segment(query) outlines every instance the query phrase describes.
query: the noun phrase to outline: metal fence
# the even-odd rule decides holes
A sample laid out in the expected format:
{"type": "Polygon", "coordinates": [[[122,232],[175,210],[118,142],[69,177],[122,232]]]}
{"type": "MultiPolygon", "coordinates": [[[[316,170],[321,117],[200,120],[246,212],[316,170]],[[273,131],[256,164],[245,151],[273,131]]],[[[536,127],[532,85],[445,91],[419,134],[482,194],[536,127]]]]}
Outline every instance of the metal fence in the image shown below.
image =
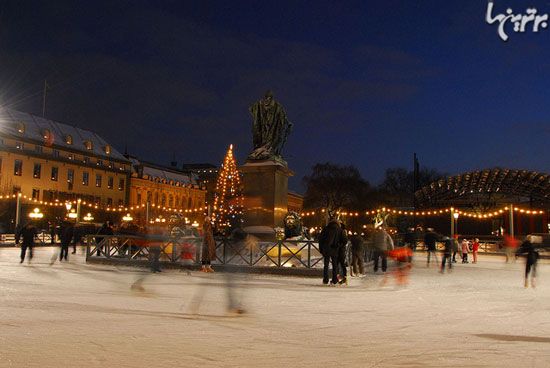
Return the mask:
{"type": "MultiPolygon", "coordinates": [[[[285,267],[318,268],[323,267],[323,257],[320,252],[318,243],[312,240],[287,240],[270,242],[239,240],[227,238],[216,238],[216,259],[213,264],[246,266],[253,267],[272,267],[281,268],[285,267]]],[[[126,235],[89,235],[85,237],[86,253],[87,260],[94,259],[103,259],[133,261],[141,261],[148,260],[151,253],[151,247],[158,247],[160,251],[160,261],[185,265],[197,265],[201,263],[201,254],[202,238],[189,236],[177,237],[166,237],[155,239],[145,237],[126,235]]],[[[370,250],[365,251],[365,261],[372,259],[370,250]]]]}

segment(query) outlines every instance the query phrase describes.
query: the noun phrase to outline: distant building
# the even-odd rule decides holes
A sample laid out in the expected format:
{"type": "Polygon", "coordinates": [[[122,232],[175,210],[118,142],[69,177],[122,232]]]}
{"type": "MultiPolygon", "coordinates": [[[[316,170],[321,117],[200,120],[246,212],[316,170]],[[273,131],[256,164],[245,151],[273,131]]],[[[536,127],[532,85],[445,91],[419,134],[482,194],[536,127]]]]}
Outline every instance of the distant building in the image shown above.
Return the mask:
{"type": "Polygon", "coordinates": [[[101,137],[94,132],[29,114],[7,109],[0,109],[0,194],[19,193],[33,199],[47,201],[79,199],[100,205],[123,205],[128,203],[128,190],[130,170],[130,162],[101,137]]]}
{"type": "Polygon", "coordinates": [[[133,170],[130,181],[130,193],[129,198],[130,206],[142,205],[148,202],[152,205],[174,210],[193,210],[205,207],[206,196],[206,187],[200,183],[197,175],[192,172],[180,170],[174,165],[170,167],[139,160],[138,158],[131,156],[126,157],[131,161],[133,170]]]}
{"type": "Polygon", "coordinates": [[[288,201],[287,208],[288,206],[288,211],[294,211],[299,213],[302,211],[303,207],[303,196],[297,193],[289,191],[288,194],[288,201]]]}
{"type": "Polygon", "coordinates": [[[199,181],[201,185],[205,187],[207,192],[206,199],[207,204],[213,204],[219,168],[213,164],[205,163],[201,163],[197,164],[183,164],[181,169],[185,172],[193,173],[197,176],[199,181]]]}

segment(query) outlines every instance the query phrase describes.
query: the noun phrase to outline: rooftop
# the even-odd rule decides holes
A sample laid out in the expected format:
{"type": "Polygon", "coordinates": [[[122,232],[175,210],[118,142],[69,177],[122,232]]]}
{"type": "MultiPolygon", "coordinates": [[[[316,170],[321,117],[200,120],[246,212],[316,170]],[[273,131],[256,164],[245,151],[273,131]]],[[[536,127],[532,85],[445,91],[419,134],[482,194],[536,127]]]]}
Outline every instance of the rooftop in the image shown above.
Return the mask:
{"type": "Polygon", "coordinates": [[[123,155],[115,149],[99,135],[94,132],[34,115],[9,109],[0,109],[0,134],[12,136],[15,138],[28,139],[49,146],[62,148],[79,151],[85,154],[103,157],[109,159],[127,161],[123,155]]]}

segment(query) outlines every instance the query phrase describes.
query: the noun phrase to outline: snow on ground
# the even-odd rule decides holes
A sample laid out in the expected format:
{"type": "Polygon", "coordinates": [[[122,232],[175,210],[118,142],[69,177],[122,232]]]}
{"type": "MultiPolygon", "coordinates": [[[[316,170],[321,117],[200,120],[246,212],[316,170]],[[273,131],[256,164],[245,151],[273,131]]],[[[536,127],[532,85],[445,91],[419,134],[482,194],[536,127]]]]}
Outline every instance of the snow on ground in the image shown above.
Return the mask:
{"type": "Polygon", "coordinates": [[[380,287],[383,276],[370,274],[362,279],[353,279],[348,287],[323,287],[319,279],[254,275],[240,276],[236,279],[247,313],[241,316],[228,315],[225,310],[226,292],[224,275],[171,270],[158,274],[149,274],[140,269],[85,264],[82,255],[72,256],[69,263],[49,265],[52,248],[38,249],[31,264],[18,264],[18,249],[0,249],[0,367],[311,367],[328,366],[357,367],[550,367],[550,279],[547,265],[540,265],[537,289],[524,289],[522,283],[523,262],[507,265],[498,257],[482,255],[479,264],[457,265],[451,274],[440,275],[435,267],[427,268],[421,255],[417,258],[408,288],[395,288],[392,283],[380,287]],[[147,276],[143,283],[144,291],[132,291],[129,286],[141,276],[147,276]],[[194,308],[201,294],[203,298],[198,310],[194,308]]]}

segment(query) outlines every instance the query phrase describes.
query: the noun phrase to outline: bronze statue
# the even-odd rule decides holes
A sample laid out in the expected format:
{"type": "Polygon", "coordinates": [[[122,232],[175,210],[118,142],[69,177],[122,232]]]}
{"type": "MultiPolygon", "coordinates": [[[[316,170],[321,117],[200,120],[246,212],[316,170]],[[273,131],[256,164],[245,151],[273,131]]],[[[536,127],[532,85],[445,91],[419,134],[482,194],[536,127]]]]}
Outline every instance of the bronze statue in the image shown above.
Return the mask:
{"type": "Polygon", "coordinates": [[[281,155],[281,151],[292,128],[292,124],[288,120],[283,106],[274,100],[272,91],[267,91],[263,99],[252,105],[249,110],[253,118],[253,143],[254,149],[248,156],[248,160],[274,160],[283,162],[281,155]]]}

